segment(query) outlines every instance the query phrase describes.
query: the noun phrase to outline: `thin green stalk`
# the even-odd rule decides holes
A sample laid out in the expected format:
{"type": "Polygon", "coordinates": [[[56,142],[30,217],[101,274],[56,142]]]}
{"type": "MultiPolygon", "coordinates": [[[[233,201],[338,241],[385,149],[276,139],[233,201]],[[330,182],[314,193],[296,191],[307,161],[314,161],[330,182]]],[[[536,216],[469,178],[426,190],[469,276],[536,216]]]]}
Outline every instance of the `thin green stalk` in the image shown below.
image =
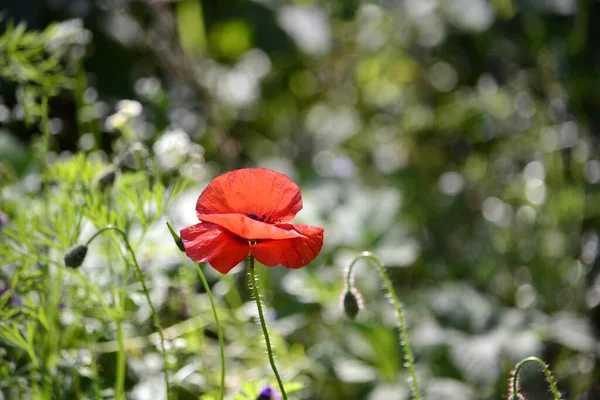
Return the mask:
{"type": "MultiPolygon", "coordinates": [[[[116,400],[124,400],[124,386],[126,370],[125,347],[125,339],[123,334],[121,320],[123,312],[121,299],[118,290],[118,278],[116,273],[112,267],[112,261],[111,264],[110,272],[111,282],[111,299],[114,307],[113,316],[117,331],[117,349],[115,395],[116,400]]],[[[129,265],[126,261],[125,272],[127,275],[129,265]]],[[[88,246],[97,235],[95,235],[87,242],[88,246]]]]}
{"type": "MultiPolygon", "coordinates": [[[[48,339],[51,346],[50,352],[60,348],[59,343],[60,339],[60,335],[58,327],[60,299],[61,295],[61,283],[63,280],[64,269],[60,267],[56,269],[55,281],[53,289],[53,297],[49,314],[49,318],[52,328],[48,333],[48,339]]],[[[52,369],[58,363],[59,357],[54,357],[52,364],[48,363],[52,369]]]]}
{"type": "Polygon", "coordinates": [[[88,86],[85,68],[84,67],[83,58],[77,59],[76,71],[74,75],[74,96],[76,108],[76,118],[77,128],[79,136],[81,136],[86,132],[92,132],[95,140],[95,147],[100,147],[101,142],[101,138],[95,124],[89,119],[84,126],[82,112],[86,106],[84,96],[85,91],[88,86]]]}
{"type": "MultiPolygon", "coordinates": [[[[221,366],[221,382],[220,399],[223,400],[225,392],[225,382],[226,370],[223,335],[221,326],[213,296],[207,281],[199,263],[194,262],[195,267],[199,275],[206,292],[209,298],[215,321],[219,343],[220,348],[221,366]]],[[[172,227],[169,222],[165,222],[169,231],[179,249],[183,252],[185,252],[185,247],[182,240],[172,227]]]]}
{"type": "Polygon", "coordinates": [[[532,362],[538,364],[542,369],[545,375],[546,379],[549,384],[555,400],[562,400],[562,398],[559,391],[555,380],[548,366],[544,361],[537,357],[532,356],[524,359],[519,362],[516,366],[512,378],[512,395],[515,396],[519,393],[518,389],[519,385],[519,375],[522,368],[528,363],[532,362]]]}
{"type": "MultiPolygon", "coordinates": [[[[44,93],[41,97],[40,110],[40,120],[42,135],[42,154],[40,158],[40,176],[46,173],[48,168],[48,156],[50,148],[49,108],[48,102],[49,102],[46,85],[44,83],[44,93]]],[[[47,334],[41,339],[42,343],[40,346],[41,357],[45,358],[44,362],[49,362],[50,356],[42,349],[48,350],[48,354],[53,351],[51,344],[53,340],[52,338],[56,330],[56,321],[53,310],[45,309],[52,314],[48,318],[47,334]]],[[[46,200],[43,214],[46,218],[49,214],[50,206],[50,185],[42,179],[42,193],[46,200]]],[[[51,308],[54,299],[56,287],[54,284],[50,289],[47,300],[51,308]]],[[[41,388],[37,387],[38,393],[47,393],[50,388],[42,377],[41,388]]],[[[43,270],[47,282],[52,280],[49,263],[43,270]]],[[[55,282],[60,282],[60,277],[54,277],[55,282]]]]}
{"type": "Polygon", "coordinates": [[[226,369],[224,349],[224,344],[222,331],[216,307],[213,296],[207,281],[203,272],[199,264],[195,262],[193,262],[199,275],[205,290],[209,298],[215,321],[217,332],[220,350],[221,364],[221,378],[220,395],[220,399],[223,400],[225,392],[225,383],[226,369]]]}
{"type": "Polygon", "coordinates": [[[26,351],[31,360],[34,369],[39,372],[40,370],[40,363],[36,355],[35,350],[32,345],[31,342],[28,342],[28,347],[27,345],[26,351]]]}
{"type": "MultiPolygon", "coordinates": [[[[108,230],[112,230],[120,234],[126,247],[132,258],[136,271],[138,279],[142,286],[143,291],[151,311],[154,322],[161,341],[161,354],[163,358],[165,371],[164,376],[165,385],[167,393],[167,398],[170,399],[172,395],[169,378],[169,364],[163,331],[158,315],[152,303],[148,289],[146,285],[143,273],[140,267],[134,252],[130,244],[126,233],[121,229],[112,225],[108,225],[100,229],[85,243],[89,245],[91,241],[101,233],[108,230]]],[[[117,333],[121,329],[122,336],[122,327],[120,323],[125,311],[126,294],[125,285],[126,287],[129,268],[128,270],[129,263],[126,262],[125,274],[123,281],[123,287],[121,293],[121,299],[120,303],[121,311],[117,325],[117,333]]],[[[122,362],[117,366],[124,369],[124,360],[119,360],[122,362]]],[[[122,375],[123,382],[117,381],[124,386],[124,371],[122,371],[122,375]]],[[[120,354],[122,350],[120,342],[120,354]]],[[[121,342],[122,338],[118,340],[121,342]]]]}
{"type": "Polygon", "coordinates": [[[123,305],[120,305],[119,315],[117,316],[115,320],[117,328],[117,339],[119,350],[117,353],[117,362],[116,379],[115,398],[118,400],[124,400],[124,387],[126,370],[126,366],[125,347],[124,342],[125,342],[123,329],[122,322],[124,307],[123,305]]]}
{"type": "MultiPolygon", "coordinates": [[[[116,391],[116,400],[125,400],[125,389],[126,367],[127,357],[125,351],[125,339],[123,329],[123,321],[126,313],[127,291],[130,263],[126,260],[119,294],[118,309],[118,313],[116,318],[117,332],[117,339],[119,346],[119,351],[117,354],[117,368],[116,391]]],[[[115,288],[117,286],[115,281],[115,288]]]]}
{"type": "MultiPolygon", "coordinates": [[[[38,384],[35,379],[31,379],[32,391],[32,397],[35,399],[41,399],[42,397],[40,393],[41,393],[41,391],[38,384]]],[[[32,361],[34,368],[38,373],[39,371],[39,363],[35,355],[35,351],[31,348],[30,347],[27,351],[27,352],[32,361]]]]}
{"type": "Polygon", "coordinates": [[[41,125],[43,138],[42,147],[41,168],[44,173],[47,166],[47,157],[49,152],[50,142],[50,138],[48,108],[48,96],[49,95],[45,94],[41,96],[40,112],[41,116],[41,125]]]}
{"type": "Polygon", "coordinates": [[[410,375],[410,382],[413,394],[415,400],[420,400],[421,398],[414,365],[414,358],[410,346],[403,311],[394,289],[382,263],[378,257],[372,252],[365,251],[354,258],[347,271],[345,284],[349,288],[353,288],[352,275],[353,269],[355,265],[360,259],[365,258],[373,260],[378,267],[388,293],[396,310],[400,332],[400,341],[408,367],[410,375]]]}
{"type": "Polygon", "coordinates": [[[263,313],[258,285],[258,277],[255,272],[254,265],[254,257],[248,256],[246,260],[253,296],[257,306],[261,326],[265,340],[269,360],[270,364],[279,386],[283,400],[287,400],[287,396],[280,376],[274,361],[274,358],[269,335],[263,313]]]}

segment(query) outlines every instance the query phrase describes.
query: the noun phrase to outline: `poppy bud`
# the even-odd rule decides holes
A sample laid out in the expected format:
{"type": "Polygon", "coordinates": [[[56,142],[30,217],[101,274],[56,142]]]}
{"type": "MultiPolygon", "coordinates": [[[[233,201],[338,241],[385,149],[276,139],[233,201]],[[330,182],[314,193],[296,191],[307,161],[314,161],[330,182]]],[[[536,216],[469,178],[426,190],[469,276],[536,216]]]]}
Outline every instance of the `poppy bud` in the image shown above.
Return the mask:
{"type": "Polygon", "coordinates": [[[181,239],[176,233],[173,229],[169,222],[166,222],[166,223],[171,234],[173,238],[173,239],[178,247],[182,252],[185,252],[185,248],[183,243],[181,239]]]}
{"type": "Polygon", "coordinates": [[[111,186],[114,182],[116,178],[117,172],[115,168],[111,166],[111,167],[107,168],[99,177],[97,182],[98,186],[101,190],[103,190],[111,186]]]}
{"type": "Polygon", "coordinates": [[[363,301],[362,296],[358,290],[354,288],[346,288],[343,296],[342,303],[344,312],[348,318],[354,320],[359,312],[363,307],[363,301]]]}
{"type": "Polygon", "coordinates": [[[66,266],[75,269],[81,266],[81,265],[85,259],[88,250],[88,246],[80,244],[74,247],[66,253],[64,257],[64,261],[66,266]]]}
{"type": "Polygon", "coordinates": [[[257,400],[279,400],[280,398],[278,394],[274,389],[269,386],[263,388],[260,393],[256,399],[257,400]]]}

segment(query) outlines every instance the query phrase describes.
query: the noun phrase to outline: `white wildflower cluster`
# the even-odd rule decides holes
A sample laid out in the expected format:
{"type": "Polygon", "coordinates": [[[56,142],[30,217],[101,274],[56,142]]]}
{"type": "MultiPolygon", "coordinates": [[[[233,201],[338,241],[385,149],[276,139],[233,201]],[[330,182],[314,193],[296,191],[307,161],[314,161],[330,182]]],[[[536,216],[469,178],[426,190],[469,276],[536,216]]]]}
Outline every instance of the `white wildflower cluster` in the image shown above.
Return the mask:
{"type": "Polygon", "coordinates": [[[204,160],[204,148],[201,146],[192,142],[188,134],[180,129],[176,128],[167,130],[154,144],[153,149],[155,155],[155,159],[160,169],[170,171],[182,168],[182,174],[191,178],[203,176],[204,160]]]}
{"type": "Polygon", "coordinates": [[[215,93],[218,98],[223,101],[234,106],[241,107],[249,106],[260,97],[260,82],[271,70],[272,65],[270,59],[267,54],[258,49],[252,49],[242,57],[236,65],[231,67],[220,64],[211,60],[203,63],[199,66],[198,73],[198,79],[211,93],[215,93]]]}
{"type": "Polygon", "coordinates": [[[52,54],[59,55],[63,55],[70,52],[71,56],[75,58],[82,58],[85,52],[85,47],[92,41],[92,35],[90,31],[84,28],[83,20],[79,19],[71,19],[53,25],[48,31],[48,37],[45,46],[47,51],[52,54]]]}
{"type": "Polygon", "coordinates": [[[113,114],[108,117],[105,121],[105,129],[108,131],[120,130],[131,120],[141,115],[142,111],[142,105],[138,101],[132,100],[122,100],[117,103],[117,111],[113,114]]]}

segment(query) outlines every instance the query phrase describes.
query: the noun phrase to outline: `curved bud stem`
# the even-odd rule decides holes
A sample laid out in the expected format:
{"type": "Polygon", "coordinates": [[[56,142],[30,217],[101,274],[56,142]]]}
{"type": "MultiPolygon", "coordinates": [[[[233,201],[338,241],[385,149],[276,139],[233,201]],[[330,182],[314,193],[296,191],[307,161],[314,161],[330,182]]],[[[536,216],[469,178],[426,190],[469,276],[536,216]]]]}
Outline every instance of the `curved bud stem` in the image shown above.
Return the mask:
{"type": "Polygon", "coordinates": [[[262,308],[259,290],[258,289],[258,277],[255,272],[254,265],[254,257],[248,256],[246,260],[251,288],[253,292],[253,296],[257,306],[261,326],[265,340],[269,360],[270,364],[279,386],[283,400],[287,400],[287,396],[280,376],[274,361],[274,358],[271,343],[262,308]]]}
{"type": "MultiPolygon", "coordinates": [[[[167,398],[171,399],[171,390],[169,378],[169,364],[163,331],[158,315],[152,303],[148,289],[146,285],[143,273],[140,267],[135,254],[131,246],[126,233],[121,229],[111,224],[99,229],[86,243],[87,247],[97,236],[106,231],[111,230],[119,234],[132,258],[133,263],[136,269],[137,277],[142,286],[143,291],[151,311],[154,322],[159,336],[161,340],[161,353],[164,363],[165,372],[164,377],[165,385],[167,393],[167,398]]],[[[124,312],[126,299],[126,291],[123,286],[121,293],[120,304],[121,312],[117,320],[117,333],[120,349],[118,354],[117,369],[117,399],[124,398],[125,361],[124,342],[122,327],[122,320],[124,312]]],[[[129,272],[128,263],[127,261],[124,274],[123,285],[124,287],[126,284],[129,272]]]]}
{"type": "Polygon", "coordinates": [[[562,398],[559,391],[555,380],[548,366],[544,361],[537,357],[532,356],[524,359],[519,362],[516,366],[511,381],[511,385],[509,389],[513,396],[519,396],[519,375],[522,368],[528,363],[532,362],[537,364],[541,367],[544,374],[553,394],[555,400],[562,400],[562,398]]]}
{"type": "Polygon", "coordinates": [[[400,341],[408,367],[410,375],[410,382],[414,400],[421,400],[414,364],[414,358],[409,343],[403,311],[390,280],[380,259],[373,252],[365,251],[356,256],[348,268],[345,277],[345,284],[348,289],[354,289],[353,271],[355,264],[361,259],[366,258],[374,261],[378,268],[384,282],[387,291],[391,299],[396,311],[400,333],[400,341]]]}

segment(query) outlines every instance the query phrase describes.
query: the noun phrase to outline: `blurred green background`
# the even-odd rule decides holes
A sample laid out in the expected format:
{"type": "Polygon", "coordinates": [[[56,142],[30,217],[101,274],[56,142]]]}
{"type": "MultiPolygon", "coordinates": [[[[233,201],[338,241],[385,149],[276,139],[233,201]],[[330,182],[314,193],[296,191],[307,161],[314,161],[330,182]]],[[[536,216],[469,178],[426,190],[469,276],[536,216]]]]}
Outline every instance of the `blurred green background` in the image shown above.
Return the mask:
{"type": "MultiPolygon", "coordinates": [[[[265,166],[287,174],[301,186],[305,205],[296,220],[325,228],[325,245],[319,258],[302,270],[269,269],[264,275],[268,286],[267,304],[273,307],[271,329],[281,337],[277,350],[284,377],[303,383],[297,399],[409,399],[409,391],[392,313],[373,266],[359,265],[357,279],[367,305],[356,322],[346,321],[338,306],[343,270],[360,250],[372,250],[384,261],[405,307],[420,383],[429,399],[505,399],[510,368],[523,357],[536,354],[550,364],[567,399],[600,399],[600,303],[599,218],[600,32],[600,2],[583,0],[337,0],[333,1],[127,0],[2,0],[2,32],[11,20],[47,32],[45,50],[62,52],[70,83],[50,98],[51,163],[80,151],[90,160],[112,163],[136,145],[152,154],[160,179],[169,184],[182,175],[196,183],[181,195],[166,217],[179,229],[195,222],[194,202],[203,187],[216,175],[240,167],[265,166]]],[[[35,197],[38,187],[40,133],[26,87],[8,78],[11,59],[0,62],[0,157],[0,208],[11,217],[17,196],[35,197]]],[[[230,394],[247,381],[268,381],[271,374],[254,323],[243,271],[240,267],[227,276],[209,275],[225,316],[230,394]]],[[[142,246],[155,298],[166,326],[197,317],[210,322],[210,311],[191,266],[183,262],[176,248],[160,246],[169,236],[161,219],[142,246]]],[[[208,342],[177,348],[177,365],[183,398],[197,398],[214,379],[196,371],[218,370],[214,334],[204,332],[208,342]]],[[[149,348],[130,363],[128,384],[134,399],[149,399],[159,381],[150,359],[158,354],[149,348]]],[[[542,375],[533,368],[524,370],[524,392],[532,399],[550,398],[542,375]]],[[[135,317],[148,322],[147,309],[135,317]]]]}

